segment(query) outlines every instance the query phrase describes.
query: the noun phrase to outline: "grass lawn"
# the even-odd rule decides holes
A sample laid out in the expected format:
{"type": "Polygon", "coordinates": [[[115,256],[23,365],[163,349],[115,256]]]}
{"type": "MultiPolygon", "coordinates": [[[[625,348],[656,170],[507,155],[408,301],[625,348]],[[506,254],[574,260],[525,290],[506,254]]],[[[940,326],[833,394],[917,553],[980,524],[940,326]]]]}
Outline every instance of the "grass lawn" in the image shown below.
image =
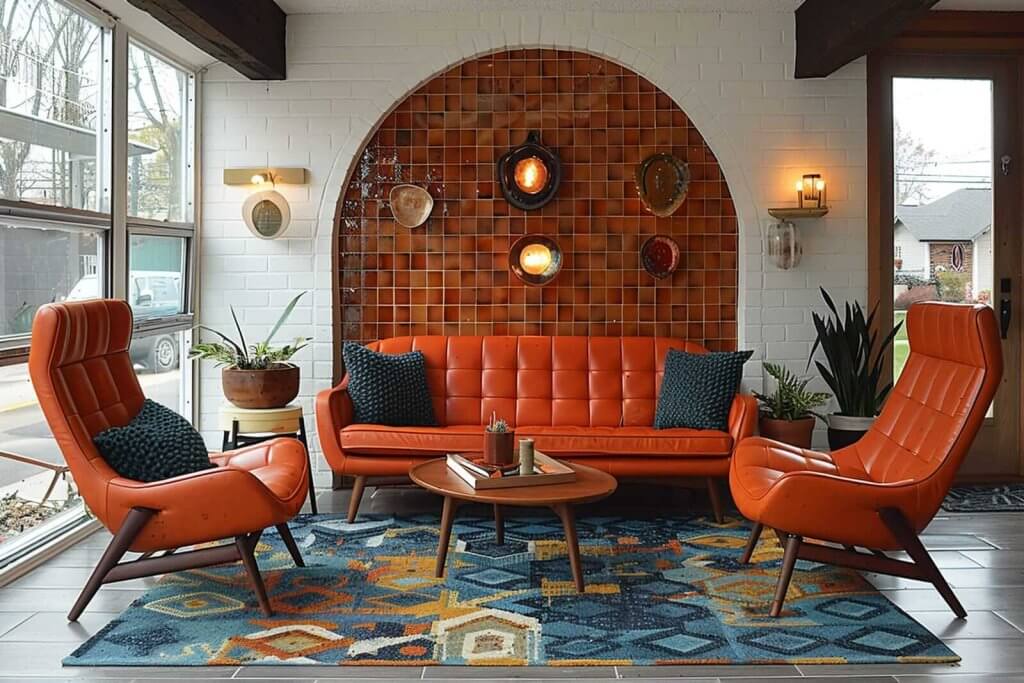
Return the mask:
{"type": "Polygon", "coordinates": [[[906,315],[906,311],[894,311],[894,324],[904,323],[895,337],[893,344],[893,370],[894,380],[899,377],[906,362],[909,352],[909,342],[907,336],[905,321],[906,315]]]}

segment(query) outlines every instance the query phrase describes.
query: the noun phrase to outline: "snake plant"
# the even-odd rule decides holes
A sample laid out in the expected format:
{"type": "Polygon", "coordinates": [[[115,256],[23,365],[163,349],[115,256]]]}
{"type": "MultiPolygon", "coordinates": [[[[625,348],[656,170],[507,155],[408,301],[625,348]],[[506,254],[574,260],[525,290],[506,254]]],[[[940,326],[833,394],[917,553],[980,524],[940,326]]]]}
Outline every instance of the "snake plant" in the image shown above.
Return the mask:
{"type": "Polygon", "coordinates": [[[840,315],[831,297],[821,288],[822,296],[829,310],[828,317],[811,313],[817,336],[808,361],[808,368],[813,361],[822,377],[835,396],[841,415],[855,417],[874,417],[878,414],[893,384],[891,380],[881,386],[885,355],[902,323],[889,331],[879,344],[878,331],[874,328],[877,306],[866,316],[859,302],[846,303],[844,315],[840,315]],[[819,347],[823,351],[826,363],[815,361],[813,357],[819,347]]]}

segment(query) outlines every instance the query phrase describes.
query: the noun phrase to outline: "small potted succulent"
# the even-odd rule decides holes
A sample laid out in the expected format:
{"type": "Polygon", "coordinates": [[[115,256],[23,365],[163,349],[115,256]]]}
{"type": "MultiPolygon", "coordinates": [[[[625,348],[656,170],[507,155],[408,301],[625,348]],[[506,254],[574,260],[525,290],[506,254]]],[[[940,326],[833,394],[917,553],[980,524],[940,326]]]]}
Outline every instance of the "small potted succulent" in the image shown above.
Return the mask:
{"type": "Polygon", "coordinates": [[[195,343],[189,353],[189,359],[213,360],[217,366],[222,367],[222,386],[225,398],[237,407],[249,409],[263,409],[286,407],[297,395],[299,390],[299,367],[287,362],[312,339],[308,337],[298,337],[292,343],[281,346],[271,346],[273,338],[287,319],[305,291],[292,299],[264,340],[252,345],[247,344],[233,307],[229,307],[239,337],[237,342],[221,332],[203,325],[195,326],[219,336],[222,341],[195,343]]]}
{"type": "Polygon", "coordinates": [[[497,418],[496,414],[492,413],[491,419],[485,429],[483,455],[485,464],[503,466],[514,463],[514,455],[515,435],[505,420],[497,418]]]}
{"type": "Polygon", "coordinates": [[[901,326],[901,322],[879,339],[880,325],[878,331],[874,327],[877,306],[866,316],[859,303],[847,303],[842,317],[830,297],[822,287],[821,292],[830,313],[827,317],[812,313],[817,336],[807,364],[814,362],[822,377],[835,396],[839,411],[828,415],[828,436],[830,448],[836,449],[855,443],[870,429],[893,385],[892,381],[883,382],[884,356],[901,326]],[[815,361],[813,357],[819,346],[824,353],[825,362],[815,361]]]}
{"type": "Polygon", "coordinates": [[[786,367],[772,363],[764,363],[766,373],[777,381],[774,393],[769,394],[753,393],[761,405],[759,424],[759,433],[765,437],[802,448],[810,448],[816,416],[821,417],[813,410],[829,402],[830,395],[823,392],[813,392],[806,389],[810,379],[798,377],[786,367]]]}

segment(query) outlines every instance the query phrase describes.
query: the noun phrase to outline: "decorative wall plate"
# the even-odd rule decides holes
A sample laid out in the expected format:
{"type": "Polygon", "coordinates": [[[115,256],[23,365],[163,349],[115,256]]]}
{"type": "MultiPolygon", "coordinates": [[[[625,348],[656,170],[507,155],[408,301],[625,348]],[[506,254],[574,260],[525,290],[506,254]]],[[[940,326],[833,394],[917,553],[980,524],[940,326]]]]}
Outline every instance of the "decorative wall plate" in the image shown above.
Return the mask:
{"type": "Polygon", "coordinates": [[[680,248],[677,242],[670,237],[663,235],[656,235],[646,239],[640,250],[641,262],[644,268],[649,274],[658,279],[663,279],[668,277],[677,270],[680,260],[680,248]]]}
{"type": "Polygon", "coordinates": [[[645,207],[656,216],[665,217],[672,215],[685,200],[691,176],[687,164],[670,154],[658,153],[648,157],[637,167],[635,178],[638,193],[645,207]]]}
{"type": "Polygon", "coordinates": [[[393,187],[389,194],[389,200],[394,218],[402,226],[408,228],[415,228],[424,224],[431,214],[434,204],[433,198],[428,191],[421,187],[409,184],[401,184],[393,187]]]}
{"type": "Polygon", "coordinates": [[[268,190],[251,194],[243,203],[242,212],[243,220],[250,231],[259,238],[269,240],[281,237],[286,231],[290,223],[290,207],[284,196],[273,190],[268,190]]]}

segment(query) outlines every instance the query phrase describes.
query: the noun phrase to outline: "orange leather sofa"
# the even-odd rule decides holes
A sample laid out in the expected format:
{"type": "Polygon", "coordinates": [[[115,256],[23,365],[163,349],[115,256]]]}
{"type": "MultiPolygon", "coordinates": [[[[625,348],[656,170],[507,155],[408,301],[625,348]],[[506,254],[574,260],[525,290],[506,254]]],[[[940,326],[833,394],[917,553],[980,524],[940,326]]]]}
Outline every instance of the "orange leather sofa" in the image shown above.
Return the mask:
{"type": "Polygon", "coordinates": [[[771,615],[779,616],[797,558],[931,582],[960,619],[967,615],[918,538],[939,508],[987,412],[1002,376],[1001,343],[994,312],[987,306],[919,302],[910,308],[906,321],[911,354],[882,411],[869,432],[855,444],[830,454],[797,448],[763,438],[748,438],[738,446],[729,475],[732,495],[740,511],[756,523],[742,561],[749,562],[764,526],[775,530],[786,549],[771,615]],[[888,557],[884,551],[906,551],[911,562],[888,557]],[[840,543],[842,549],[811,541],[807,538],[840,543]]]}
{"type": "Polygon", "coordinates": [[[453,452],[479,452],[482,448],[483,430],[493,412],[510,423],[518,438],[531,437],[540,451],[626,477],[706,477],[717,518],[722,517],[716,478],[727,476],[735,443],[753,433],[758,415],[754,397],[738,393],[731,408],[728,431],[652,428],[667,352],[672,348],[694,353],[707,353],[703,346],[677,339],[641,337],[453,336],[422,336],[386,339],[368,345],[374,350],[395,355],[419,349],[425,356],[431,397],[439,427],[393,427],[353,423],[352,402],[346,391],[347,379],[318,395],[316,409],[318,432],[325,456],[336,474],[356,477],[348,519],[354,520],[368,476],[405,476],[413,464],[453,452]]]}
{"type": "Polygon", "coordinates": [[[74,622],[102,584],[111,582],[241,560],[247,569],[263,611],[270,616],[271,609],[253,552],[262,530],[275,525],[298,566],[303,561],[287,526],[305,502],[309,472],[305,449],[299,440],[283,438],[210,456],[218,467],[149,484],[120,477],[102,458],[91,440],[100,430],[127,424],[140,410],[144,397],[129,356],[133,325],[131,308],[121,300],[94,300],[45,305],[38,311],[33,324],[29,364],[30,376],[44,415],[89,509],[114,536],[68,617],[74,622]],[[234,543],[196,550],[175,552],[178,548],[230,538],[234,543]],[[119,563],[128,550],[144,554],[141,559],[119,563]],[[171,551],[160,557],[151,556],[158,551],[171,551]]]}

